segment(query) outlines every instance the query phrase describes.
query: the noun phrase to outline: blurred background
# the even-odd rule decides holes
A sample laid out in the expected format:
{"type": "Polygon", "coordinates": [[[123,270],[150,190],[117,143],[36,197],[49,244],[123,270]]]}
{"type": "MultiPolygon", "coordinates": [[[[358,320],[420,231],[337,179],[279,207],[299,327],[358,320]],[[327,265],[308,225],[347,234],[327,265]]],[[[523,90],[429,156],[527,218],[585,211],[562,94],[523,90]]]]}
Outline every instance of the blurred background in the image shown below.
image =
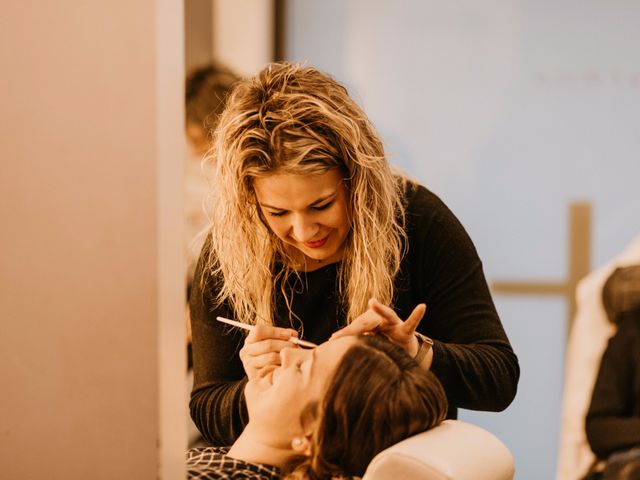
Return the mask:
{"type": "Polygon", "coordinates": [[[0,471],[30,473],[23,477],[75,478],[95,468],[93,478],[176,478],[187,440],[184,341],[184,205],[186,163],[197,156],[184,137],[184,78],[192,71],[215,60],[240,76],[252,75],[272,60],[295,60],[317,66],[345,84],[378,128],[391,160],[441,197],[465,225],[480,254],[501,318],[520,360],[522,375],[516,400],[504,413],[461,412],[460,418],[494,432],[514,453],[517,480],[555,478],[560,447],[565,348],[575,309],[576,282],[620,253],[640,232],[640,121],[640,4],[629,0],[594,1],[490,0],[486,2],[413,0],[195,0],[97,4],[65,0],[53,6],[42,2],[11,3],[0,21],[3,171],[2,180],[1,344],[3,386],[0,471]],[[32,462],[34,450],[46,461],[32,462]]]}

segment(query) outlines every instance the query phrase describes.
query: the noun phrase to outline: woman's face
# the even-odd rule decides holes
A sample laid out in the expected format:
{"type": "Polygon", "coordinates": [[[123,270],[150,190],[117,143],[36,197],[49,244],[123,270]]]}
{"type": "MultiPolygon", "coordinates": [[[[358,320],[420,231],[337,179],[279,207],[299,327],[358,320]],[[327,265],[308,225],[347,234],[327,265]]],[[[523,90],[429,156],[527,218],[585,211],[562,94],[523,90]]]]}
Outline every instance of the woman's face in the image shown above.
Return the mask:
{"type": "Polygon", "coordinates": [[[280,353],[281,366],[265,371],[261,377],[250,380],[245,387],[245,393],[250,423],[255,432],[259,432],[265,442],[284,446],[288,446],[294,436],[304,435],[301,414],[310,402],[319,402],[324,397],[328,384],[343,356],[349,348],[357,342],[357,337],[347,336],[326,342],[314,349],[305,349],[294,347],[283,349],[280,353]]]}
{"type": "Polygon", "coordinates": [[[316,260],[315,264],[326,264],[341,260],[345,242],[350,229],[349,201],[348,192],[341,174],[336,168],[321,174],[309,175],[277,174],[255,179],[253,185],[262,215],[268,226],[277,237],[303,254],[307,260],[316,260]]]}

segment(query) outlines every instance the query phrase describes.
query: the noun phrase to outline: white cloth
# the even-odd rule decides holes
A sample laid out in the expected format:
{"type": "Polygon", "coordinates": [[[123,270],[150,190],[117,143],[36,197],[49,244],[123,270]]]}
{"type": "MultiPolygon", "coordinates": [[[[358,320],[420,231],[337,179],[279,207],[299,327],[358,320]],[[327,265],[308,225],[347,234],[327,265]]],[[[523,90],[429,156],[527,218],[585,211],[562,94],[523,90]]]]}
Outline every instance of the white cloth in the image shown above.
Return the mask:
{"type": "Polygon", "coordinates": [[[577,307],[572,329],[569,335],[565,360],[565,378],[562,411],[562,419],[559,456],[556,480],[578,480],[585,474],[595,458],[588,444],[585,429],[585,420],[601,359],[609,339],[615,332],[615,326],[608,321],[602,302],[602,289],[606,281],[616,268],[636,264],[640,261],[640,236],[638,236],[624,251],[602,267],[592,272],[579,282],[576,291],[576,299],[577,307]]]}

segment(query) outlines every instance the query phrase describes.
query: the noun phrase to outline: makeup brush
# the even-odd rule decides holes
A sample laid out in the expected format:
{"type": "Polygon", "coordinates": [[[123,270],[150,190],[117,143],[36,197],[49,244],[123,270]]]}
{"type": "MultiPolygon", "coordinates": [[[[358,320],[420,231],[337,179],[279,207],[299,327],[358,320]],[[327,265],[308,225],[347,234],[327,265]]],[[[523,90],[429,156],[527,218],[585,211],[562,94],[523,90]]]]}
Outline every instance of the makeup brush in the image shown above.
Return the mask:
{"type": "MultiPolygon", "coordinates": [[[[250,325],[237,321],[218,316],[217,319],[219,321],[231,325],[245,330],[252,331],[255,329],[255,325],[250,325]]],[[[298,345],[302,347],[314,348],[318,346],[311,342],[293,337],[289,337],[288,341],[294,344],[298,345]]]]}

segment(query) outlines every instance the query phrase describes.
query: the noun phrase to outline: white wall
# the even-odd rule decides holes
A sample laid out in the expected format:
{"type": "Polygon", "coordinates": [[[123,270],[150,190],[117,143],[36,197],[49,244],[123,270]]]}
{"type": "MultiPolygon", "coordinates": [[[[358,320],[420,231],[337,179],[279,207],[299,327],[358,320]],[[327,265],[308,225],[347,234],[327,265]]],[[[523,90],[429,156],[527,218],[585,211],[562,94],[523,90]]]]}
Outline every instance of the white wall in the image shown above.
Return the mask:
{"type": "Polygon", "coordinates": [[[4,4],[0,26],[0,105],[0,131],[2,144],[0,266],[0,469],[3,478],[47,479],[180,478],[184,471],[184,324],[180,202],[182,158],[182,3],[167,0],[127,2],[62,2],[11,2],[4,4]]]}
{"type": "MultiPolygon", "coordinates": [[[[623,249],[639,233],[640,124],[636,119],[640,106],[639,28],[640,4],[624,1],[542,2],[535,0],[493,0],[486,2],[404,0],[397,3],[381,0],[324,1],[297,0],[289,2],[287,57],[316,65],[346,82],[380,131],[392,159],[442,197],[466,226],[480,253],[489,279],[533,279],[562,281],[567,273],[567,204],[573,200],[587,200],[594,206],[592,267],[600,266],[623,249]]],[[[496,297],[498,309],[521,363],[522,375],[517,398],[508,411],[498,414],[462,412],[462,418],[478,423],[497,433],[515,454],[518,479],[553,479],[558,445],[565,337],[565,302],[556,298],[496,297]]]]}

